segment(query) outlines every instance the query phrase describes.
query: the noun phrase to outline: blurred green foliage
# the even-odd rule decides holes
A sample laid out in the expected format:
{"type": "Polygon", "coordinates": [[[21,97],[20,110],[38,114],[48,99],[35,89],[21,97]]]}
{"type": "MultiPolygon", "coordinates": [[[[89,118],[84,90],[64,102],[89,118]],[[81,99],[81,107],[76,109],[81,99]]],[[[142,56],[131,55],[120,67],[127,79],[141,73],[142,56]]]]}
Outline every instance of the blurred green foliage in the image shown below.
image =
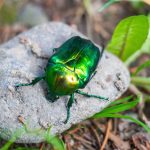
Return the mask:
{"type": "Polygon", "coordinates": [[[8,24],[10,25],[16,22],[16,20],[18,13],[22,7],[26,2],[28,0],[3,0],[1,1],[0,14],[0,25],[4,25],[8,24]]]}
{"type": "Polygon", "coordinates": [[[16,19],[17,13],[16,7],[15,7],[12,5],[5,4],[1,7],[0,12],[0,24],[2,25],[6,24],[10,24],[14,23],[16,19]]]}
{"type": "Polygon", "coordinates": [[[147,61],[142,64],[143,65],[138,66],[138,67],[134,73],[133,72],[132,76],[135,76],[144,69],[150,67],[150,60],[147,61]]]}
{"type": "Polygon", "coordinates": [[[144,7],[144,2],[143,2],[140,0],[138,1],[131,1],[132,6],[136,9],[139,9],[144,7]]]}

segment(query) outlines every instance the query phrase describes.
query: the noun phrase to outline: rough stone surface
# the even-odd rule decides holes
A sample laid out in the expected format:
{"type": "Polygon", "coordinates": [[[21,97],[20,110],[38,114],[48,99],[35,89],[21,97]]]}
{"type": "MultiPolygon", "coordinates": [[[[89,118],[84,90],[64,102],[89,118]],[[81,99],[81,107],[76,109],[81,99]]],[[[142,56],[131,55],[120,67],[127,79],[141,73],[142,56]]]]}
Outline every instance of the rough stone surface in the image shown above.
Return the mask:
{"type": "Polygon", "coordinates": [[[9,139],[16,131],[23,127],[21,120],[27,125],[28,131],[18,138],[16,142],[31,143],[37,143],[43,141],[44,137],[36,132],[36,134],[31,134],[30,130],[40,129],[40,131],[44,131],[51,126],[51,134],[61,133],[67,129],[72,125],[81,121],[91,116],[100,111],[105,107],[111,102],[120,96],[127,88],[129,84],[130,80],[129,72],[128,71],[120,60],[111,54],[107,52],[105,52],[99,64],[97,69],[97,73],[92,80],[91,80],[83,91],[107,97],[109,98],[109,101],[105,101],[92,98],[87,98],[81,95],[75,94],[75,98],[77,99],[77,103],[74,103],[71,109],[71,116],[69,122],[66,124],[63,123],[66,118],[66,105],[69,97],[67,96],[62,97],[54,103],[50,103],[45,97],[47,86],[44,81],[40,82],[33,87],[21,87],[15,91],[14,85],[17,83],[22,83],[31,81],[33,78],[44,74],[44,69],[47,63],[48,58],[53,54],[52,49],[58,47],[65,41],[71,37],[75,35],[82,35],[68,26],[62,23],[57,23],[53,22],[36,27],[26,32],[21,34],[8,42],[0,46],[0,116],[0,133],[1,137],[5,139],[9,139]],[[19,122],[18,115],[20,120],[19,122]]]}

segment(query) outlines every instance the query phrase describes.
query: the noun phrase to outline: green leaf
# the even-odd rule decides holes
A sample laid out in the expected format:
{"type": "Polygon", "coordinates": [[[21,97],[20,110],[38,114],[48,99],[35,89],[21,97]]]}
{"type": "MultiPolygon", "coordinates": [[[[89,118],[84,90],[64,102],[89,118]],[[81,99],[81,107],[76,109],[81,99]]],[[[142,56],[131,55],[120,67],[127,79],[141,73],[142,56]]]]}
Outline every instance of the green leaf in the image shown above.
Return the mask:
{"type": "Polygon", "coordinates": [[[115,105],[126,102],[130,100],[132,100],[130,99],[134,97],[132,96],[127,96],[129,97],[122,98],[118,100],[113,101],[110,105],[110,106],[115,105]]]}
{"type": "Polygon", "coordinates": [[[47,134],[45,135],[45,139],[48,143],[52,145],[54,149],[59,150],[66,150],[64,142],[58,137],[60,136],[52,136],[50,133],[50,127],[47,131],[47,134]]]}
{"type": "Polygon", "coordinates": [[[118,100],[115,104],[115,102],[113,102],[107,107],[109,108],[105,108],[103,111],[96,114],[91,118],[95,118],[95,119],[107,117],[110,118],[121,118],[128,119],[141,126],[148,132],[150,133],[150,128],[145,124],[139,120],[138,120],[127,115],[123,115],[119,113],[122,112],[126,110],[128,110],[134,107],[140,100],[140,95],[136,100],[132,101],[128,101],[133,97],[131,96],[118,100]]]}
{"type": "Polygon", "coordinates": [[[146,40],[141,48],[141,50],[142,52],[150,54],[150,14],[148,15],[149,27],[149,31],[148,36],[146,40]]]}
{"type": "Polygon", "coordinates": [[[105,114],[105,117],[112,118],[121,118],[130,120],[137,124],[141,126],[149,133],[150,133],[150,128],[145,124],[139,120],[136,119],[131,117],[131,116],[119,114],[105,114]]]}
{"type": "Polygon", "coordinates": [[[8,150],[10,147],[17,139],[18,138],[22,135],[23,135],[25,131],[24,128],[23,128],[16,130],[16,132],[14,132],[14,133],[10,139],[10,140],[7,141],[4,145],[4,146],[0,148],[0,150],[8,150]]]}
{"type": "Polygon", "coordinates": [[[128,104],[124,103],[126,104],[121,104],[114,106],[113,106],[106,108],[104,112],[103,111],[100,113],[115,113],[122,112],[128,110],[132,108],[136,105],[137,105],[138,101],[137,99],[136,101],[130,102],[126,103],[128,104]]]}
{"type": "Polygon", "coordinates": [[[54,148],[54,149],[59,150],[66,150],[64,142],[57,136],[56,136],[53,138],[52,139],[50,142],[54,148]]]}
{"type": "Polygon", "coordinates": [[[143,64],[139,66],[133,74],[133,76],[136,76],[139,72],[148,67],[150,67],[150,60],[147,61],[143,63],[143,64]]]}
{"type": "Polygon", "coordinates": [[[138,15],[140,16],[133,16],[123,19],[117,26],[113,34],[112,38],[110,42],[107,46],[107,50],[108,50],[113,53],[120,57],[124,62],[129,57],[135,53],[136,51],[140,49],[147,37],[149,29],[148,17],[147,17],[143,15],[138,15]]]}
{"type": "MultiPolygon", "coordinates": [[[[21,136],[24,136],[22,135],[26,132],[25,131],[29,133],[30,135],[30,133],[35,135],[36,134],[40,134],[44,136],[45,140],[46,141],[50,144],[51,144],[54,149],[57,150],[66,150],[64,142],[57,136],[54,136],[50,134],[51,128],[50,126],[47,130],[48,131],[40,132],[36,129],[34,130],[30,130],[27,128],[27,124],[26,126],[20,129],[19,129],[13,134],[11,139],[1,148],[0,149],[1,150],[8,150],[10,147],[17,139],[18,138],[21,136]]],[[[20,147],[16,148],[16,150],[26,150],[26,148],[24,147],[20,147]]],[[[35,150],[37,149],[35,148],[29,148],[31,149],[27,148],[30,150],[30,149],[35,150]]]]}
{"type": "Polygon", "coordinates": [[[139,98],[136,99],[136,100],[129,102],[116,105],[112,106],[110,106],[106,108],[102,111],[101,112],[94,115],[94,118],[101,117],[101,116],[105,116],[105,114],[109,114],[112,113],[110,114],[122,112],[130,109],[137,105],[139,101],[139,98]]]}
{"type": "Polygon", "coordinates": [[[147,38],[140,49],[138,50],[125,61],[125,65],[128,66],[133,62],[140,56],[144,53],[150,54],[150,41],[149,43],[150,39],[150,14],[146,17],[148,17],[149,25],[149,32],[147,38]]]}

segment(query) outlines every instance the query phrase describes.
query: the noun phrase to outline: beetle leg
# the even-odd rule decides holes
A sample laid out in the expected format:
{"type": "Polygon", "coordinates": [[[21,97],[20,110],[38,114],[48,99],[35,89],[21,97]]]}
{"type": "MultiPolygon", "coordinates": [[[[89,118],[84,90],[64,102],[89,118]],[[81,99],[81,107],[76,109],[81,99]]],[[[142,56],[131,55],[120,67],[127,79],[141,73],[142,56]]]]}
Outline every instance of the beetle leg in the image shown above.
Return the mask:
{"type": "Polygon", "coordinates": [[[34,85],[41,80],[45,78],[43,77],[37,77],[33,80],[32,81],[31,83],[27,83],[17,84],[15,85],[16,89],[18,87],[25,86],[29,86],[34,85]]]}
{"type": "Polygon", "coordinates": [[[69,100],[67,104],[67,117],[64,123],[66,124],[68,121],[70,117],[70,108],[71,108],[74,101],[74,94],[75,93],[71,94],[69,100]]]}
{"type": "Polygon", "coordinates": [[[79,90],[74,91],[79,94],[83,95],[87,97],[92,97],[105,100],[108,100],[108,98],[96,95],[89,94],[81,91],[79,90]]]}

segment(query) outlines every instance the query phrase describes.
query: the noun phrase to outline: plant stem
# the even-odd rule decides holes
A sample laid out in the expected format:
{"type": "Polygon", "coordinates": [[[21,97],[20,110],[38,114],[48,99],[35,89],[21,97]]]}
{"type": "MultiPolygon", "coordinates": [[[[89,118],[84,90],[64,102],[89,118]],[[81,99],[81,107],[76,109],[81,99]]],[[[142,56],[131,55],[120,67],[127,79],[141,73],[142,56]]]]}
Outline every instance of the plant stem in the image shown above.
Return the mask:
{"type": "Polygon", "coordinates": [[[83,4],[89,16],[92,15],[91,4],[91,0],[83,0],[83,4]]]}
{"type": "Polygon", "coordinates": [[[91,0],[83,0],[83,4],[87,13],[86,17],[86,21],[87,27],[86,25],[87,29],[86,27],[88,37],[92,40],[93,40],[92,28],[93,24],[93,13],[91,5],[91,0]]]}
{"type": "Polygon", "coordinates": [[[145,101],[143,93],[134,85],[132,83],[129,88],[131,92],[132,92],[138,96],[140,100],[138,106],[139,119],[140,118],[142,120],[150,127],[150,123],[144,113],[143,110],[145,106],[145,102],[144,99],[145,101]]]}
{"type": "Polygon", "coordinates": [[[135,76],[137,77],[132,77],[131,80],[132,83],[140,86],[140,85],[145,86],[150,86],[150,77],[145,77],[135,76]]]}
{"type": "Polygon", "coordinates": [[[101,12],[112,4],[120,0],[110,0],[104,4],[98,11],[101,12]]]}
{"type": "Polygon", "coordinates": [[[139,50],[138,51],[130,56],[124,63],[127,67],[134,61],[135,61],[136,57],[137,58],[144,53],[143,51],[139,50]]]}
{"type": "Polygon", "coordinates": [[[148,95],[144,95],[144,98],[145,102],[150,102],[150,96],[148,95]]]}

